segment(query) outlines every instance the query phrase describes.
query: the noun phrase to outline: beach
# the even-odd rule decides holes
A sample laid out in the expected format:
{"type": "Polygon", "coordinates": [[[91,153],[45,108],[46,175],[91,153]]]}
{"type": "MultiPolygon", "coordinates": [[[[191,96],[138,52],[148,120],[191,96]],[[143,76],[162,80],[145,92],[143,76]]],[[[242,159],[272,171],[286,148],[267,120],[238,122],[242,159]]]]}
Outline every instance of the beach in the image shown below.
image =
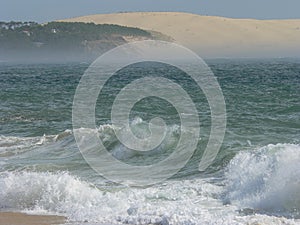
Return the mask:
{"type": "Polygon", "coordinates": [[[40,215],[31,215],[23,213],[11,212],[0,212],[0,225],[55,225],[64,224],[66,220],[65,218],[60,216],[40,215]]]}

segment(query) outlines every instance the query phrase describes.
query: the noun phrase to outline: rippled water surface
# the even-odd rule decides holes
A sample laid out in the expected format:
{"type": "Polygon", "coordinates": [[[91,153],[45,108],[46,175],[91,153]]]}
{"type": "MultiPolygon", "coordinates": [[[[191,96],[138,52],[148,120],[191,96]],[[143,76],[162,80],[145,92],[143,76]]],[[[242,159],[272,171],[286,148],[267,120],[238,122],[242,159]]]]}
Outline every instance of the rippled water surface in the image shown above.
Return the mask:
{"type": "Polygon", "coordinates": [[[227,126],[225,138],[221,149],[213,164],[204,172],[198,172],[198,165],[208,140],[211,123],[210,109],[204,94],[186,74],[173,67],[161,64],[151,63],[136,64],[123,69],[110,79],[98,98],[96,109],[96,131],[113,157],[132,165],[150,165],[166,158],[172,153],[181,135],[180,118],[173,106],[164,100],[152,97],[144,99],[135,105],[130,116],[131,129],[137,136],[144,137],[149,135],[148,123],[150,119],[159,116],[166,122],[167,126],[165,139],[160,146],[149,152],[138,152],[127,148],[119,142],[114,133],[110,118],[111,106],[115,97],[124,86],[136,79],[147,76],[161,76],[172,80],[182,86],[192,98],[198,111],[201,126],[198,146],[188,164],[169,180],[146,188],[129,188],[108,181],[94,172],[81,156],[73,136],[72,125],[72,107],[75,91],[81,77],[89,64],[52,64],[24,65],[0,64],[0,209],[7,211],[19,211],[63,215],[67,216],[70,222],[79,224],[84,221],[93,224],[101,223],[124,224],[300,224],[300,60],[269,60],[211,60],[207,62],[217,78],[222,89],[226,103],[227,117],[227,126]]]}

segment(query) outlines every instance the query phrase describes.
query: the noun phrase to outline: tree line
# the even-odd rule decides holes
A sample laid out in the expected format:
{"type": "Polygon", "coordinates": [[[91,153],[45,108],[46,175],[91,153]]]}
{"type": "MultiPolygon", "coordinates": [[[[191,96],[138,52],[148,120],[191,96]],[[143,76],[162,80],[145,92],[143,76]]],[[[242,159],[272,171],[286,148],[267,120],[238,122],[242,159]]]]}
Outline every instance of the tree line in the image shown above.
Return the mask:
{"type": "Polygon", "coordinates": [[[69,48],[83,49],[87,42],[98,40],[109,40],[113,37],[118,37],[127,36],[151,38],[151,34],[147,31],[137,28],[108,24],[101,24],[97,25],[93,23],[84,23],[76,22],[72,23],[68,22],[52,22],[45,24],[39,24],[35,22],[13,22],[0,22],[0,49],[10,50],[47,49],[71,49],[69,48]]]}

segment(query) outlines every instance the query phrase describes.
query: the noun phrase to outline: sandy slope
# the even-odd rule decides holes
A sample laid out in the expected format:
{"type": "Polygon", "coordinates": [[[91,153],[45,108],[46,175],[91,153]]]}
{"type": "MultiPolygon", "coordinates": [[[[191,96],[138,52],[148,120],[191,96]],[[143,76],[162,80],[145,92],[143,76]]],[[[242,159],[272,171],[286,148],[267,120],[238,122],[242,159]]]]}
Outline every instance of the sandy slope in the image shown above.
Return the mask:
{"type": "Polygon", "coordinates": [[[243,19],[236,19],[208,16],[202,16],[193,14],[173,12],[137,12],[134,13],[100,14],[68,19],[63,21],[93,22],[99,24],[105,23],[131,26],[160,32],[170,36],[177,42],[188,47],[204,56],[210,57],[253,56],[277,56],[275,57],[300,55],[300,19],[296,20],[265,20],[243,19]]]}

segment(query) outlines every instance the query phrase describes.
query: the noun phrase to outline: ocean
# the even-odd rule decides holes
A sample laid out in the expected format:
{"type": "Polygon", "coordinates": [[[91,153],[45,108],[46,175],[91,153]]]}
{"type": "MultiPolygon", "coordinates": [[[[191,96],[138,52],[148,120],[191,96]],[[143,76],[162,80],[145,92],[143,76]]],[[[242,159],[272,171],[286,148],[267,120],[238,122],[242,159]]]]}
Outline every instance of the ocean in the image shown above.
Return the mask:
{"type": "MultiPolygon", "coordinates": [[[[159,63],[148,62],[133,65],[119,71],[107,84],[100,94],[103,98],[98,98],[95,110],[96,133],[112,156],[128,165],[141,166],[155,164],[170,156],[180,138],[180,118],[175,108],[165,100],[151,96],[140,101],[132,108],[129,119],[131,128],[141,139],[149,134],[148,122],[153,118],[159,116],[165,121],[166,128],[165,140],[153,150],[141,152],[133,150],[121,144],[115,134],[110,115],[114,98],[123,87],[139,77],[163,76],[182,86],[192,98],[198,112],[200,127],[200,136],[196,149],[184,167],[167,180],[146,186],[140,187],[129,186],[110,181],[93,170],[83,157],[75,141],[72,123],[72,110],[74,95],[80,79],[90,64],[84,63],[46,64],[22,64],[0,63],[0,210],[5,211],[66,216],[69,224],[158,224],[162,225],[223,224],[300,224],[300,59],[215,59],[206,61],[217,79],[222,90],[226,105],[227,127],[221,149],[212,164],[204,171],[199,171],[198,166],[209,138],[211,126],[211,116],[210,107],[202,90],[178,69],[159,63]]],[[[161,171],[169,169],[162,166],[161,171]]]]}

